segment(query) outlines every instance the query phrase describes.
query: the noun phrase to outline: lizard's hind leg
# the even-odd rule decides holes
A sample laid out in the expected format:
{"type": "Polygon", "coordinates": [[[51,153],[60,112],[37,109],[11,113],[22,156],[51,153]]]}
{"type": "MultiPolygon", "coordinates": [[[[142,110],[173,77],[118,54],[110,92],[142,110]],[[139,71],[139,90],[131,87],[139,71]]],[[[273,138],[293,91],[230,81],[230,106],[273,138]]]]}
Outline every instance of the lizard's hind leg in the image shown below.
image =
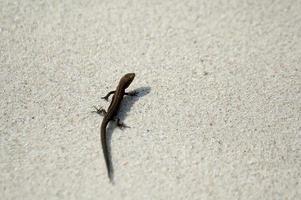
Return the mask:
{"type": "Polygon", "coordinates": [[[106,115],[107,111],[106,113],[105,109],[101,108],[103,107],[98,108],[95,106],[93,106],[95,110],[90,112],[95,113],[96,113],[102,116],[106,115]]]}
{"type": "Polygon", "coordinates": [[[125,128],[131,128],[125,124],[122,122],[121,122],[119,118],[116,118],[115,120],[116,122],[118,127],[122,130],[125,128]]]}

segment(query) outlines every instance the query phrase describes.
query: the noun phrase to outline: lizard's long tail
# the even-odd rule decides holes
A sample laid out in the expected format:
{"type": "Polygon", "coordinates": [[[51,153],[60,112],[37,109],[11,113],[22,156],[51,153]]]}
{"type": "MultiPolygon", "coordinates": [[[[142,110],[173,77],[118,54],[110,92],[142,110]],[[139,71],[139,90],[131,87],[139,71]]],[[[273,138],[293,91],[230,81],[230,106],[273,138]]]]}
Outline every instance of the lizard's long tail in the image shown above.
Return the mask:
{"type": "Polygon", "coordinates": [[[109,158],[109,153],[108,149],[107,140],[106,130],[107,122],[106,123],[104,119],[101,125],[101,140],[103,152],[106,164],[108,176],[110,180],[111,183],[113,179],[113,177],[111,163],[110,159],[109,158]]]}

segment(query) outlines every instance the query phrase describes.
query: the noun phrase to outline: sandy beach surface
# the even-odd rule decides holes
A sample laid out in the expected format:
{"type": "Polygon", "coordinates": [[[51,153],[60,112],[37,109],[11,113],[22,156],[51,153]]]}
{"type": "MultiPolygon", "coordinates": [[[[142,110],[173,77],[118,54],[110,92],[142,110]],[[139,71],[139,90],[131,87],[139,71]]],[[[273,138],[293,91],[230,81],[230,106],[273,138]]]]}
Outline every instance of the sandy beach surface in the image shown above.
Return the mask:
{"type": "Polygon", "coordinates": [[[209,1],[199,0],[151,0],[29,1],[1,0],[0,5],[0,152],[0,198],[4,200],[22,199],[29,200],[54,199],[78,200],[87,199],[163,200],[198,199],[268,199],[301,199],[301,30],[301,0],[228,1],[216,0],[209,1]],[[94,105],[107,108],[110,103],[100,99],[108,92],[115,89],[121,76],[129,72],[136,72],[135,79],[128,89],[139,91],[138,97],[125,97],[118,116],[131,128],[120,130],[113,123],[108,127],[109,143],[114,173],[114,185],[109,182],[101,147],[99,129],[102,118],[91,111],[94,105]]]}

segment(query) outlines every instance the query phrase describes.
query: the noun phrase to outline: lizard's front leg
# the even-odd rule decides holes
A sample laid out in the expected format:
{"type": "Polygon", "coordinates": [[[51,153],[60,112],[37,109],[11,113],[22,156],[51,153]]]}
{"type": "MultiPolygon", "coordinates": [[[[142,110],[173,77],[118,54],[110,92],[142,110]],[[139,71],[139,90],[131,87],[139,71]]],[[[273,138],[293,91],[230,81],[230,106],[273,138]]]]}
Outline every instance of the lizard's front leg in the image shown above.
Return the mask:
{"type": "Polygon", "coordinates": [[[115,91],[111,91],[105,96],[100,98],[107,100],[105,101],[108,101],[109,96],[115,93],[115,91]]]}
{"type": "Polygon", "coordinates": [[[138,94],[138,92],[136,91],[132,91],[130,92],[126,92],[123,94],[130,96],[137,96],[138,94]]]}

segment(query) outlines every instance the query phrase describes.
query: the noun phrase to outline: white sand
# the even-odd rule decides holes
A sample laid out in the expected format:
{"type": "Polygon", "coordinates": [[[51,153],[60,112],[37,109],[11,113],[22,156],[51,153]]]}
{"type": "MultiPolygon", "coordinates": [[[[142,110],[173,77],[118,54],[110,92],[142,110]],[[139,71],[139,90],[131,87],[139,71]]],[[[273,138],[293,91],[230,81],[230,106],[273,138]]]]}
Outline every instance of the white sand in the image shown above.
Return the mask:
{"type": "Polygon", "coordinates": [[[0,199],[80,199],[190,199],[300,199],[301,139],[301,40],[300,1],[252,1],[248,3],[239,0],[223,1],[148,1],[101,1],[55,3],[5,0],[0,2],[0,92],[1,96],[0,135],[1,148],[0,167],[0,199]],[[131,128],[123,131],[110,128],[112,156],[115,174],[115,185],[109,184],[99,139],[99,125],[102,117],[90,113],[93,105],[109,106],[100,98],[115,87],[120,77],[127,72],[136,72],[137,76],[130,89],[144,90],[137,99],[127,98],[121,110],[121,117],[131,128]]]}

